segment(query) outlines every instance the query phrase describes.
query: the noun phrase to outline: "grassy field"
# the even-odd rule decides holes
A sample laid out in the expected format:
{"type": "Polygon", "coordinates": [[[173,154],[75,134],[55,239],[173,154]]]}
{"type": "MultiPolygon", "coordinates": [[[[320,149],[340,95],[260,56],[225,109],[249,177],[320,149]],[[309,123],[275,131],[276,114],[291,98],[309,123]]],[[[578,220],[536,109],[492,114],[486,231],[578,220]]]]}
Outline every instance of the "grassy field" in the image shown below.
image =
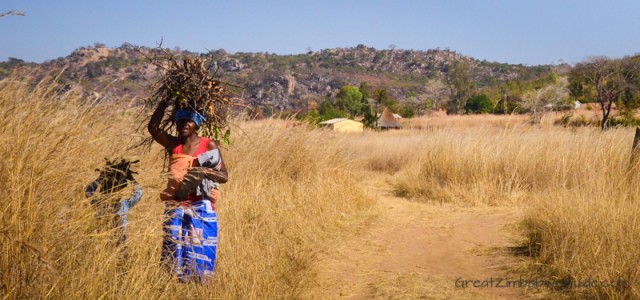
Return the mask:
{"type": "Polygon", "coordinates": [[[216,278],[208,284],[180,284],[159,267],[163,205],[157,197],[165,184],[162,149],[154,145],[150,150],[128,149],[147,135],[138,129],[149,113],[123,103],[111,105],[89,103],[73,91],[62,93],[45,81],[35,88],[10,78],[0,83],[0,245],[0,296],[8,298],[283,298],[309,297],[306,291],[316,283],[316,256],[351,237],[376,217],[375,200],[361,187],[362,177],[375,173],[392,174],[393,193],[413,201],[477,207],[490,206],[526,208],[521,228],[531,259],[521,272],[555,280],[623,280],[623,285],[560,290],[563,295],[638,298],[640,250],[635,246],[640,236],[640,198],[635,169],[629,166],[633,130],[621,128],[602,132],[596,128],[568,128],[552,126],[554,116],[549,116],[540,127],[530,127],[524,117],[435,117],[413,120],[409,130],[391,132],[344,135],[309,128],[300,124],[270,120],[237,123],[231,146],[222,151],[230,173],[229,183],[223,185],[218,212],[221,231],[216,278]],[[83,194],[84,185],[93,180],[105,159],[120,156],[141,159],[137,177],[144,189],[143,199],[131,212],[127,243],[129,258],[124,266],[119,261],[110,233],[97,227],[93,212],[83,194]]]}
{"type": "Polygon", "coordinates": [[[236,135],[231,147],[223,152],[230,172],[230,180],[222,189],[222,199],[219,205],[220,235],[219,262],[215,279],[210,285],[179,284],[159,268],[163,206],[158,197],[167,180],[162,175],[164,154],[156,146],[147,151],[126,149],[143,138],[137,130],[140,120],[139,111],[122,107],[85,104],[80,96],[69,93],[58,95],[46,82],[32,92],[19,82],[5,81],[0,84],[1,127],[0,150],[3,158],[0,162],[0,238],[2,246],[0,257],[0,294],[9,298],[192,298],[294,298],[307,286],[313,283],[313,271],[309,267],[316,253],[339,241],[368,214],[371,202],[358,187],[350,172],[353,163],[345,159],[338,143],[327,143],[321,133],[304,129],[287,129],[264,126],[247,129],[236,135]],[[96,226],[93,211],[83,194],[84,186],[98,175],[94,170],[103,165],[105,157],[122,156],[141,159],[137,177],[144,189],[143,199],[131,212],[128,230],[128,261],[125,267],[117,264],[119,255],[110,239],[111,235],[96,226]]]}

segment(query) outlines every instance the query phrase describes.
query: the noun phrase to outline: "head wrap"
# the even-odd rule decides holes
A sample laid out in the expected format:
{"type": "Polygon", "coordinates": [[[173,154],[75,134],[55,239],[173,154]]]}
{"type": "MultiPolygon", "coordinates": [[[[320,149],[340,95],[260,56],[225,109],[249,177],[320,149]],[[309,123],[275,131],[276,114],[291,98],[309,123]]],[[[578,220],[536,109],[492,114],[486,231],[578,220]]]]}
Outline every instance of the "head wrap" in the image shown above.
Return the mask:
{"type": "Polygon", "coordinates": [[[196,112],[191,111],[182,109],[181,109],[176,112],[175,121],[176,123],[182,120],[189,120],[193,121],[198,128],[202,123],[206,121],[205,117],[202,115],[196,112]]]}

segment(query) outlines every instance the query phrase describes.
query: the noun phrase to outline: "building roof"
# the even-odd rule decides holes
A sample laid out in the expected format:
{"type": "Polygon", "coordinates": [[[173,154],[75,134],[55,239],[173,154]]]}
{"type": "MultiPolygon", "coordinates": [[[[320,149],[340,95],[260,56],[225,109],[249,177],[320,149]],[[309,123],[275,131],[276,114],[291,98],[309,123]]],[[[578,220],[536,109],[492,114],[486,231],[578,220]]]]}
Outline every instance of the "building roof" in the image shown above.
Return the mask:
{"type": "Polygon", "coordinates": [[[329,120],[318,123],[324,125],[333,124],[347,120],[350,120],[347,118],[336,118],[329,120]]]}
{"type": "Polygon", "coordinates": [[[349,119],[345,118],[338,118],[318,123],[324,127],[330,128],[334,131],[341,132],[362,132],[364,127],[363,123],[349,119]]]}
{"type": "Polygon", "coordinates": [[[378,127],[383,128],[400,128],[402,127],[398,120],[393,116],[393,114],[389,108],[385,108],[382,113],[381,117],[378,121],[378,127]]]}

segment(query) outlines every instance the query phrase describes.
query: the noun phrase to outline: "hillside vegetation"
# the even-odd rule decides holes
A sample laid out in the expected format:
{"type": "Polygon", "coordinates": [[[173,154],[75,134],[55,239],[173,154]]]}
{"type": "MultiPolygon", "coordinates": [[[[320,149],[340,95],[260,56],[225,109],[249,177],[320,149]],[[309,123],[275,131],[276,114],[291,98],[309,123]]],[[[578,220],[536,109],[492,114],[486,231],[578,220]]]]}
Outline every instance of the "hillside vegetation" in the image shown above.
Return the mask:
{"type": "MultiPolygon", "coordinates": [[[[260,107],[266,115],[284,112],[305,112],[316,107],[328,97],[333,97],[343,85],[357,86],[366,81],[372,89],[386,89],[391,99],[416,106],[425,104],[433,109],[439,103],[447,101],[451,92],[446,83],[455,65],[460,62],[468,63],[472,71],[471,78],[478,89],[488,88],[497,90],[500,97],[500,86],[510,82],[510,93],[517,95],[522,93],[520,83],[542,78],[554,72],[563,73],[568,66],[528,66],[482,61],[469,57],[448,49],[434,49],[425,51],[392,49],[379,50],[362,45],[352,48],[327,49],[296,55],[281,55],[266,53],[239,53],[231,54],[221,49],[203,53],[196,53],[174,49],[173,53],[177,55],[200,56],[211,61],[211,71],[243,89],[247,104],[260,107]]],[[[137,47],[126,44],[116,48],[107,48],[100,43],[90,47],[79,48],[68,56],[55,59],[39,64],[27,63],[15,58],[0,64],[0,79],[16,72],[37,80],[52,72],[62,72],[57,80],[67,88],[77,90],[102,102],[115,102],[122,98],[148,98],[149,85],[158,77],[158,69],[149,62],[148,58],[160,53],[160,49],[137,47]]]]}

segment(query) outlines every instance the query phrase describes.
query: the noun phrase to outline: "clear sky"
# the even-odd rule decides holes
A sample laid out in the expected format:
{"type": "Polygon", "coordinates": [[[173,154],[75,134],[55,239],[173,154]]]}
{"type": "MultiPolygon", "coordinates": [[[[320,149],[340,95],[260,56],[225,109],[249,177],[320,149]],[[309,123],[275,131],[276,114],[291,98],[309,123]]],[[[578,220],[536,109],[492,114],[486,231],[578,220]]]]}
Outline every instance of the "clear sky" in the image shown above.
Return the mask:
{"type": "Polygon", "coordinates": [[[361,44],[378,49],[389,49],[392,44],[398,49],[419,50],[446,48],[482,60],[530,65],[579,62],[590,56],[599,55],[618,57],[640,53],[640,1],[634,0],[404,0],[315,0],[235,0],[127,0],[92,1],[88,0],[0,0],[0,13],[15,10],[24,12],[26,16],[7,16],[0,19],[0,62],[13,57],[36,63],[70,54],[74,49],[99,42],[115,48],[125,42],[154,48],[162,38],[165,47],[201,52],[223,48],[228,52],[266,52],[280,54],[296,54],[336,47],[354,47],[361,44]]]}

